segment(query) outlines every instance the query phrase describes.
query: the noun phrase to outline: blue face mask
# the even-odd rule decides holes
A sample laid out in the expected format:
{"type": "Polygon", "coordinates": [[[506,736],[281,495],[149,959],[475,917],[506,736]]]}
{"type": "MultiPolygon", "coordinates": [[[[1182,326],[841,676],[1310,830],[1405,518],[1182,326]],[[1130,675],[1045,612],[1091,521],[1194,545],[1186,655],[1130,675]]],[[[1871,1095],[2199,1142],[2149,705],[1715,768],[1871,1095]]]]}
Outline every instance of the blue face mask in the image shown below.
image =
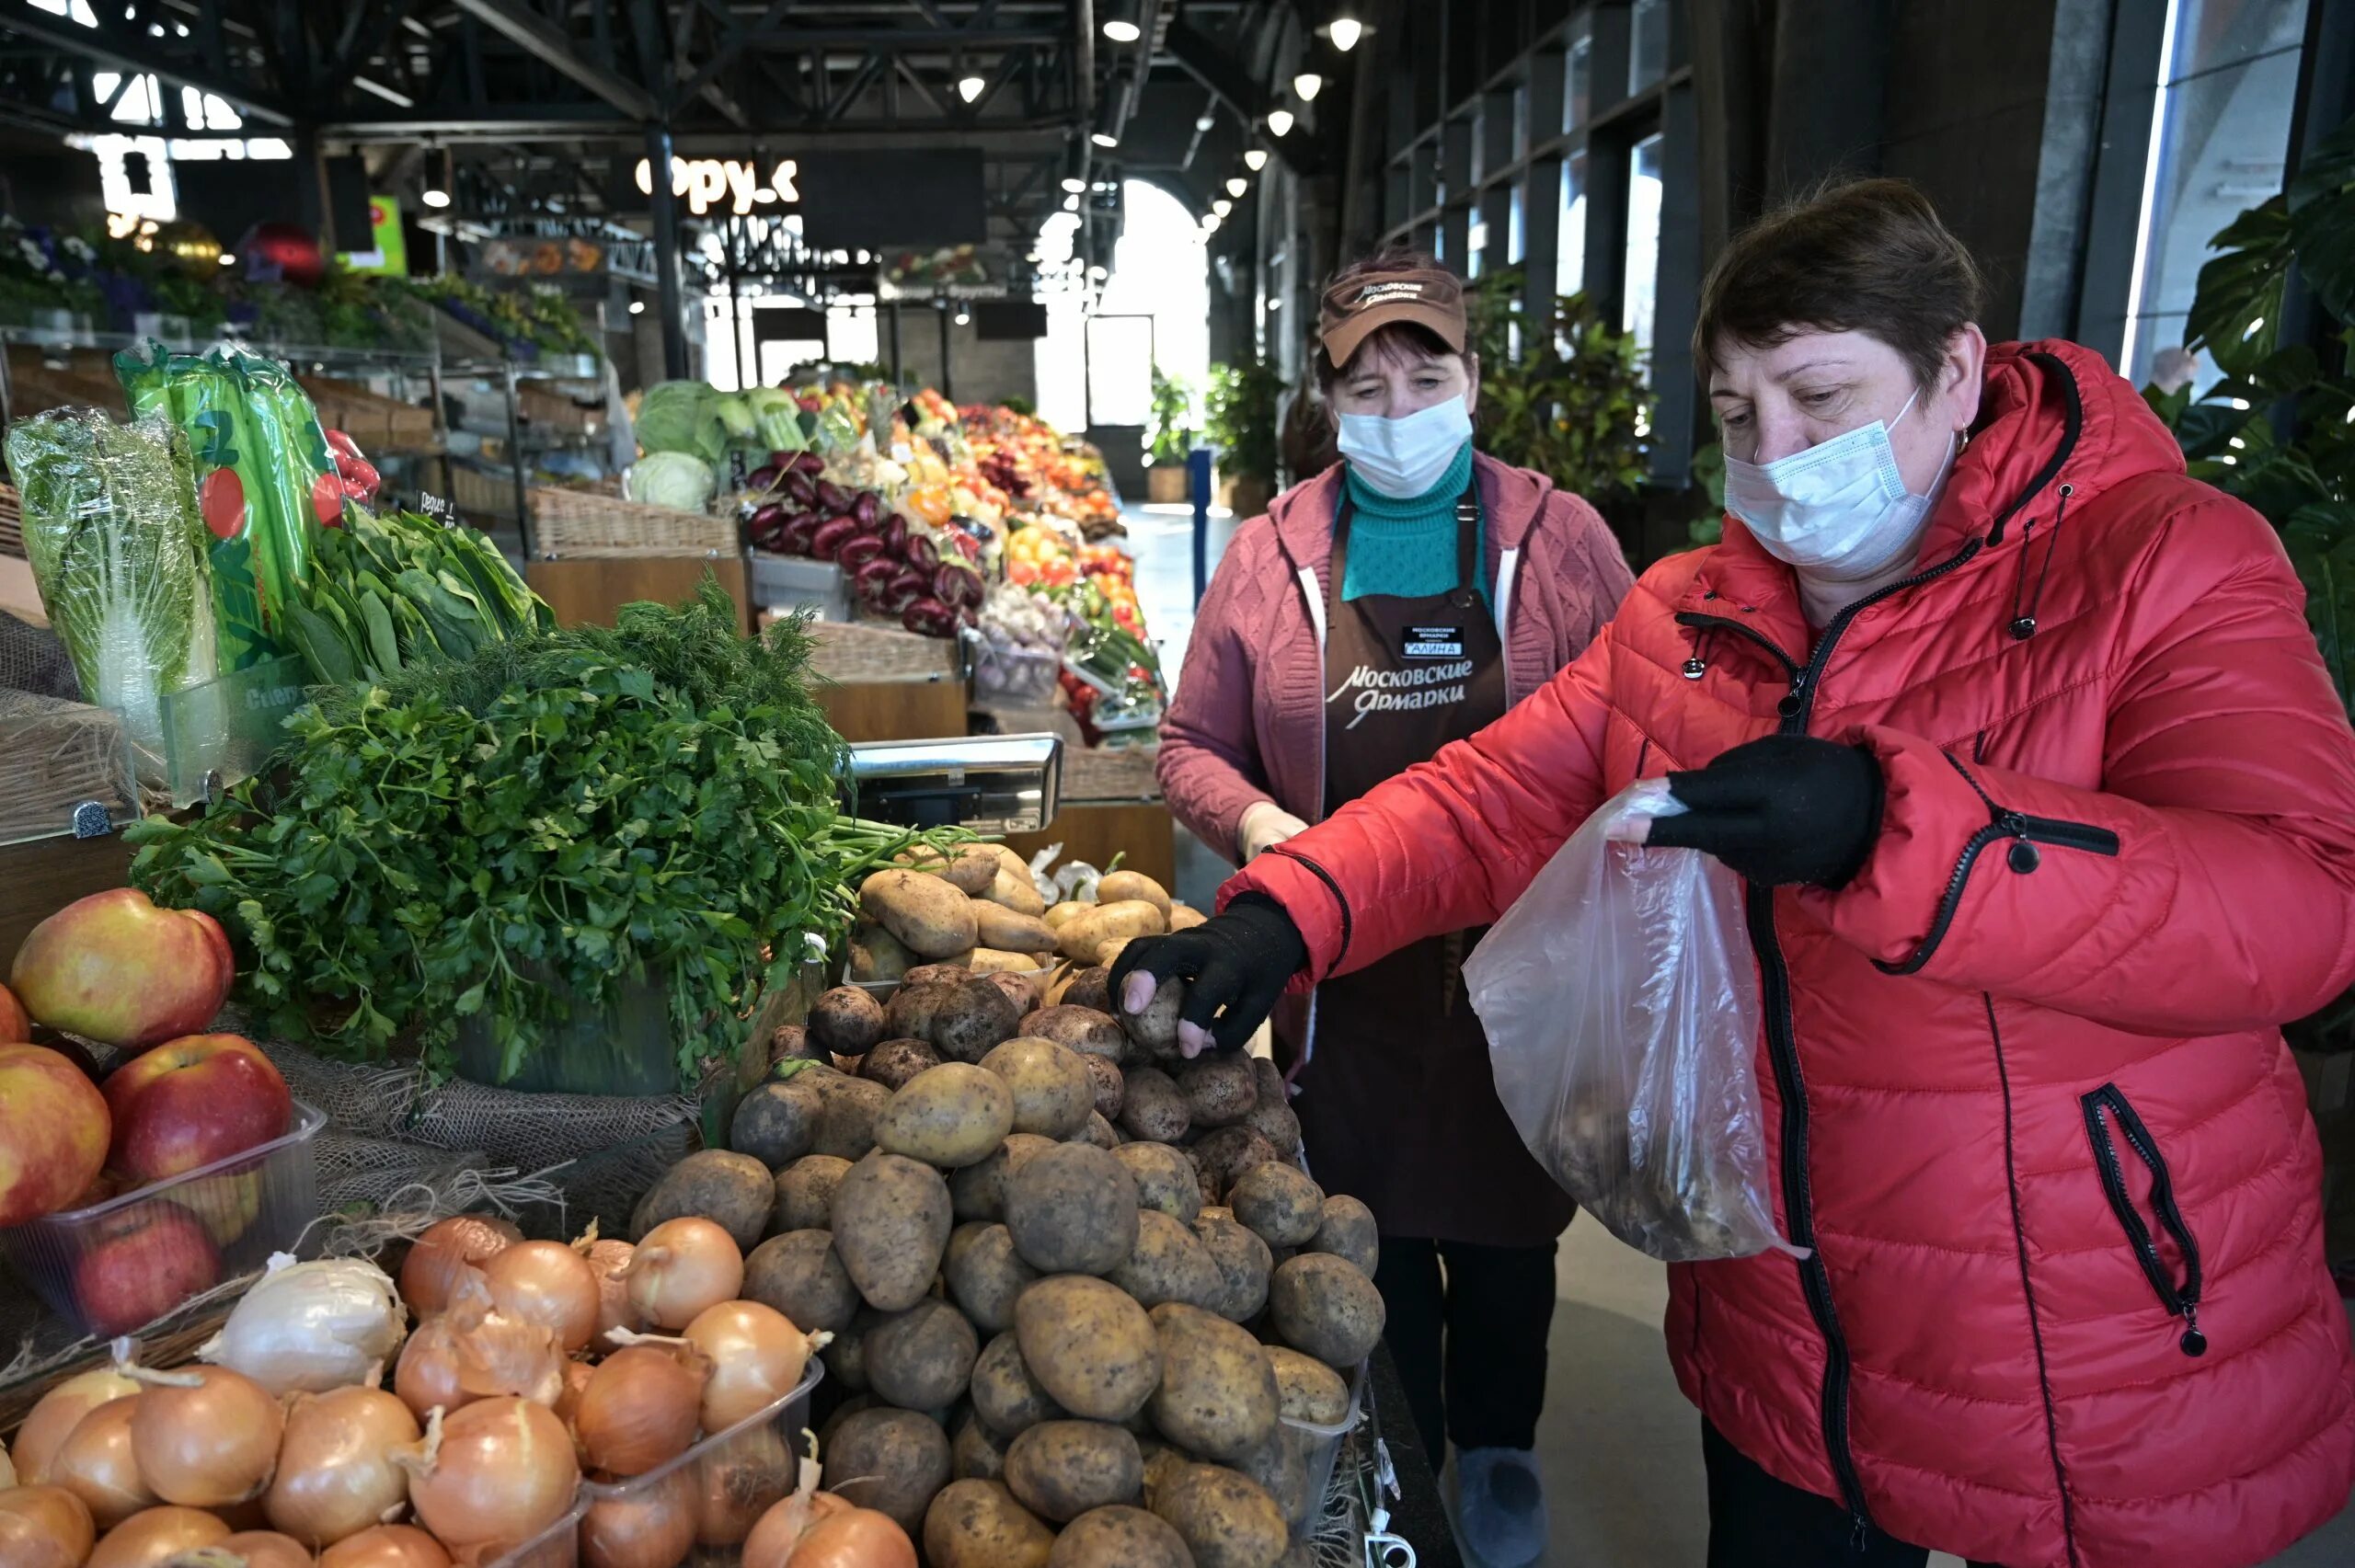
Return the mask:
{"type": "MultiPolygon", "coordinates": [[[[1876,421],[1762,465],[1729,456],[1726,459],[1725,503],[1768,554],[1795,567],[1843,578],[1869,576],[1913,546],[1939,486],[1935,480],[1928,495],[1910,495],[1901,478],[1889,430],[1914,406],[1918,391],[1890,421],[1876,421]]],[[[1938,480],[1954,459],[1952,441],[1938,480]]]]}
{"type": "Polygon", "coordinates": [[[1377,493],[1400,500],[1424,495],[1442,479],[1473,433],[1465,398],[1460,395],[1399,418],[1343,413],[1338,416],[1338,448],[1358,478],[1377,493]]]}

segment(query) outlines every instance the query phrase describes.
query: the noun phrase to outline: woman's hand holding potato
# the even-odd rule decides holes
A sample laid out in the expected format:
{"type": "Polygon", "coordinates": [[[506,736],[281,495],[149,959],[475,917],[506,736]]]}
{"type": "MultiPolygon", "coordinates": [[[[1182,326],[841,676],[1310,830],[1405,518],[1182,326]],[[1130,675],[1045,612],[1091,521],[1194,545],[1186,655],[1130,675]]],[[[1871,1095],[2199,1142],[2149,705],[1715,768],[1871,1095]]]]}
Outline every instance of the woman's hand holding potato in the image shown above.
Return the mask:
{"type": "Polygon", "coordinates": [[[1128,942],[1111,968],[1110,990],[1126,1023],[1144,1018],[1161,987],[1177,979],[1189,985],[1176,1024],[1180,1054],[1190,1059],[1208,1049],[1241,1049],[1272,1010],[1291,979],[1308,961],[1305,943],[1283,909],[1271,899],[1247,893],[1235,899],[1223,912],[1192,928],[1164,936],[1141,936],[1128,942]]]}

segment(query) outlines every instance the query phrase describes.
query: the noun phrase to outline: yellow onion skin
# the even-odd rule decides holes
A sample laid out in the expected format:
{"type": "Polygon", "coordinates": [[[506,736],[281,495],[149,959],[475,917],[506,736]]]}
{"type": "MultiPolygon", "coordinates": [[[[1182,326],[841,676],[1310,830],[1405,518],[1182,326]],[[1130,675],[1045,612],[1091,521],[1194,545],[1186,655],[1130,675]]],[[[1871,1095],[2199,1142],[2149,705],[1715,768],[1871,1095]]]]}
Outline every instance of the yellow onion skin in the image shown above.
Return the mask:
{"type": "Polygon", "coordinates": [[[649,1323],[675,1333],[706,1309],[739,1296],[743,1277],[743,1256],[728,1231],[710,1219],[690,1216],[664,1221],[649,1230],[638,1244],[624,1272],[628,1302],[649,1323]]]}
{"type": "Polygon", "coordinates": [[[581,1568],[672,1568],[686,1560],[695,1549],[697,1521],[697,1479],[693,1466],[682,1466],[640,1487],[634,1496],[597,1500],[586,1511],[580,1528],[581,1568]]]}
{"type": "Polygon", "coordinates": [[[35,1485],[48,1482],[50,1460],[84,1415],[100,1404],[138,1392],[141,1385],[111,1367],[84,1372],[63,1381],[46,1392],[27,1415],[10,1445],[18,1485],[35,1485]]]}
{"type": "Polygon", "coordinates": [[[479,1266],[523,1239],[521,1230],[506,1220],[481,1216],[463,1214],[441,1220],[418,1236],[403,1264],[397,1286],[402,1298],[419,1320],[446,1308],[465,1270],[479,1266]]]}
{"type": "Polygon", "coordinates": [[[707,1365],[690,1350],[684,1358],[670,1348],[638,1345],[619,1350],[600,1364],[585,1385],[572,1426],[589,1468],[619,1476],[641,1475],[684,1452],[694,1440],[698,1427],[707,1365]]]}
{"type": "Polygon", "coordinates": [[[87,1506],[72,1493],[54,1485],[30,1485],[0,1490],[0,1562],[10,1568],[79,1568],[95,1544],[97,1529],[87,1506]]]}
{"type": "Polygon", "coordinates": [[[718,1548],[738,1546],[746,1539],[763,1514],[795,1491],[798,1460],[774,1425],[765,1424],[745,1428],[698,1457],[694,1467],[697,1476],[697,1539],[700,1545],[718,1548]]]}
{"type": "Polygon", "coordinates": [[[408,1408],[397,1396],[376,1388],[353,1387],[296,1399],[288,1414],[276,1473],[263,1502],[270,1526],[316,1551],[379,1524],[408,1501],[408,1475],[392,1459],[395,1450],[418,1442],[421,1429],[408,1408]]]}
{"type": "Polygon", "coordinates": [[[714,1368],[703,1392],[703,1426],[707,1433],[720,1432],[753,1415],[792,1391],[805,1370],[813,1342],[783,1314],[759,1302],[731,1299],[705,1310],[688,1324],[681,1336],[703,1352],[714,1368]]]}
{"type": "Polygon", "coordinates": [[[349,1538],[322,1552],[317,1568],[453,1568],[450,1555],[428,1532],[409,1525],[377,1526],[349,1538]]]}
{"type": "Polygon", "coordinates": [[[242,1558],[246,1568],[315,1568],[312,1552],[289,1536],[274,1531],[246,1531],[232,1534],[219,1543],[217,1549],[242,1558]]]}
{"type": "Polygon", "coordinates": [[[168,1373],[150,1374],[130,1427],[140,1476],[167,1502],[195,1508],[219,1507],[258,1497],[271,1479],[283,1434],[284,1417],[281,1402],[251,1379],[224,1367],[196,1366],[168,1373]]]}
{"type": "Polygon", "coordinates": [[[131,1432],[132,1420],[144,1395],[130,1395],[88,1411],[59,1448],[51,1465],[52,1482],[68,1490],[86,1505],[99,1531],[107,1531],[160,1501],[138,1471],[131,1432]]]}
{"type": "Polygon", "coordinates": [[[182,1552],[217,1544],[231,1534],[229,1527],[212,1513],[191,1507],[167,1505],[144,1510],[130,1516],[101,1538],[87,1562],[87,1568],[157,1568],[182,1552]]]}
{"type": "Polygon", "coordinates": [[[584,1350],[599,1331],[600,1293],[597,1276],[585,1258],[571,1247],[558,1242],[540,1241],[521,1242],[506,1249],[482,1266],[497,1310],[508,1319],[536,1323],[553,1333],[568,1355],[584,1350]]]}
{"type": "Polygon", "coordinates": [[[614,1240],[598,1240],[588,1244],[582,1253],[598,1283],[600,1302],[596,1337],[592,1342],[592,1349],[601,1353],[618,1347],[620,1342],[609,1337],[615,1327],[638,1332],[645,1326],[643,1318],[630,1303],[626,1279],[623,1277],[636,1250],[629,1242],[614,1240]]]}
{"type": "Polygon", "coordinates": [[[410,1475],[410,1501],[420,1525],[464,1561],[487,1561],[531,1539],[571,1506],[580,1476],[570,1436],[547,1406],[517,1397],[479,1400],[444,1416],[436,1447],[429,1432],[430,1453],[403,1461],[410,1475]]]}

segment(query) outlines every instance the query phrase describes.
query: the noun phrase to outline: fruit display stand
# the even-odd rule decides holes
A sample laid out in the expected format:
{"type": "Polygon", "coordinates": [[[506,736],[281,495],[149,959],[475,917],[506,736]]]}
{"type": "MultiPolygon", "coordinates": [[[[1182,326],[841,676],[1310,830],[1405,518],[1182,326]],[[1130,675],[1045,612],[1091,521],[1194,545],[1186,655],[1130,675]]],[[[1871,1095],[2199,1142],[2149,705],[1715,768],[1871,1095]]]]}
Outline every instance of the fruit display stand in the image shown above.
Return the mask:
{"type": "Polygon", "coordinates": [[[811,668],[827,681],[815,692],[833,727],[851,742],[956,737],[967,732],[968,676],[959,642],[861,623],[819,622],[810,627],[818,647],[811,668]]]}
{"type": "Polygon", "coordinates": [[[1063,858],[1104,867],[1121,854],[1120,867],[1141,873],[1167,887],[1176,881],[1175,825],[1154,776],[1157,747],[1068,749],[1063,756],[1063,807],[1047,831],[1009,836],[1008,845],[1026,857],[1060,843],[1063,858]]]}
{"type": "Polygon", "coordinates": [[[593,491],[539,486],[529,491],[533,523],[527,542],[525,580],[548,603],[560,625],[611,624],[620,605],[645,599],[673,602],[691,597],[707,572],[716,578],[739,606],[745,626],[751,625],[746,569],[731,522],[697,512],[633,502],[593,491]]]}

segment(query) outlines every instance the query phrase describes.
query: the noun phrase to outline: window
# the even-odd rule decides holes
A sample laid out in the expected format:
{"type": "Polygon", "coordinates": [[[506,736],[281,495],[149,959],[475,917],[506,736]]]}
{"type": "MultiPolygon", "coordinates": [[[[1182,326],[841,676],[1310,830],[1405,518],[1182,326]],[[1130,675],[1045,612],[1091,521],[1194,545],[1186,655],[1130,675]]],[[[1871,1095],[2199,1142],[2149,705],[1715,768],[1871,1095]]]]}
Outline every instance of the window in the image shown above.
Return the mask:
{"type": "Polygon", "coordinates": [[[1666,73],[1668,49],[1669,17],[1667,0],[1637,0],[1632,7],[1628,91],[1632,97],[1660,80],[1666,73]]]}
{"type": "Polygon", "coordinates": [[[1662,195],[1662,135],[1656,132],[1636,144],[1630,162],[1621,327],[1634,337],[1648,363],[1653,342],[1662,195]]]}
{"type": "Polygon", "coordinates": [[[1573,129],[1588,120],[1591,105],[1591,39],[1581,36],[1572,43],[1566,57],[1565,74],[1565,130],[1573,129]]]}
{"type": "Polygon", "coordinates": [[[1522,180],[1516,180],[1511,189],[1506,260],[1508,265],[1519,265],[1525,259],[1524,203],[1525,186],[1522,180]]]}
{"type": "Polygon", "coordinates": [[[1587,155],[1581,151],[1566,159],[1562,167],[1557,248],[1557,293],[1568,294],[1580,292],[1584,286],[1584,251],[1587,214],[1586,183],[1587,155]]]}
{"type": "MultiPolygon", "coordinates": [[[[2131,382],[2143,384],[2160,350],[2181,345],[2200,266],[2211,257],[2210,240],[2243,210],[2265,200],[2281,188],[2308,0],[2169,0],[2120,363],[2131,382]]],[[[2211,383],[2218,374],[2212,364],[2202,362],[2193,383],[2196,389],[2211,383]]]]}

